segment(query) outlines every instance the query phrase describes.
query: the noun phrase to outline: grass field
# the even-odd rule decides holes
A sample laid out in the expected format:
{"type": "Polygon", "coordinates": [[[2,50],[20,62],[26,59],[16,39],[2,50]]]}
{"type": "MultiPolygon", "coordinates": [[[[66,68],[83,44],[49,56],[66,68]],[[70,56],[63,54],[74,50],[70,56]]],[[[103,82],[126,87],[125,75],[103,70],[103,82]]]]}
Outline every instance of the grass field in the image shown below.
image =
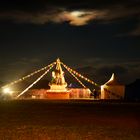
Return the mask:
{"type": "Polygon", "coordinates": [[[53,100],[14,100],[12,101],[0,101],[0,140],[140,140],[140,103],[112,102],[105,101],[105,102],[100,101],[74,100],[65,100],[61,101],[53,100]]]}

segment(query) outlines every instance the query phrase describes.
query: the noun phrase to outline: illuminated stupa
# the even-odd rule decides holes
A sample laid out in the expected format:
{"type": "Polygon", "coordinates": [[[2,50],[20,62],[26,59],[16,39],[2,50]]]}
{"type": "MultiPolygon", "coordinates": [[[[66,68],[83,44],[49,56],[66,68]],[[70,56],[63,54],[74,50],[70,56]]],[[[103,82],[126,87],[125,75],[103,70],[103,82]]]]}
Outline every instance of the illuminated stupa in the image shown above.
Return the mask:
{"type": "Polygon", "coordinates": [[[53,92],[58,91],[58,92],[61,91],[59,92],[67,91],[66,86],[67,88],[67,83],[65,81],[64,72],[62,70],[60,59],[58,58],[56,62],[56,68],[52,73],[52,79],[50,83],[49,82],[50,90],[51,91],[55,91],[53,92]]]}
{"type": "Polygon", "coordinates": [[[52,71],[52,79],[50,83],[49,82],[50,89],[48,90],[47,91],[46,95],[47,99],[69,99],[69,92],[67,88],[67,84],[65,80],[64,73],[61,66],[61,62],[59,58],[56,60],[56,67],[54,71],[52,71]]]}

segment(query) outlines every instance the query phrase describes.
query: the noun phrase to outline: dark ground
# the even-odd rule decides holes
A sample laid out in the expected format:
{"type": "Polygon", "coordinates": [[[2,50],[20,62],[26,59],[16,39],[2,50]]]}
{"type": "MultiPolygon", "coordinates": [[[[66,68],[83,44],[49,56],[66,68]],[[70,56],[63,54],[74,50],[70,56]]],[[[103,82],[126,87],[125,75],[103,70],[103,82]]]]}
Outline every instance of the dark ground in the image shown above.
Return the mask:
{"type": "Polygon", "coordinates": [[[0,101],[0,140],[140,140],[140,103],[115,102],[103,101],[85,101],[80,100],[76,101],[72,100],[57,101],[47,100],[17,100],[13,101],[0,101]]]}

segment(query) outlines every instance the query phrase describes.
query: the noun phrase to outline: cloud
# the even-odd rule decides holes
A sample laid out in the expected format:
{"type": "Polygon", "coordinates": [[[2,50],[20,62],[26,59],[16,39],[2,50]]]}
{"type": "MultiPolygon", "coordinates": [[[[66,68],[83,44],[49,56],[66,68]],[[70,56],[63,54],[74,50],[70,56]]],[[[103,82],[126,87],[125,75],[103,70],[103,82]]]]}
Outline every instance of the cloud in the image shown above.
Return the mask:
{"type": "MultiPolygon", "coordinates": [[[[86,2],[81,0],[80,2],[71,0],[69,2],[60,0],[58,1],[47,1],[40,0],[34,1],[32,0],[29,2],[21,0],[21,2],[14,0],[13,3],[9,2],[1,4],[0,9],[1,7],[0,15],[0,19],[6,19],[11,20],[15,22],[31,23],[36,24],[45,24],[49,22],[60,23],[67,22],[71,25],[76,26],[80,26],[88,24],[91,21],[95,20],[107,22],[119,20],[123,20],[127,18],[133,18],[134,16],[139,17],[140,15],[140,10],[138,6],[138,4],[140,4],[137,0],[130,0],[126,2],[125,0],[115,2],[98,0],[87,0],[86,2]]],[[[133,33],[136,34],[138,33],[133,33]]]]}
{"type": "MultiPolygon", "coordinates": [[[[128,36],[140,36],[140,25],[137,25],[134,29],[126,34],[128,36]]],[[[139,24],[140,24],[140,23],[139,22],[139,24]]]]}
{"type": "Polygon", "coordinates": [[[125,67],[117,65],[113,65],[115,66],[104,66],[100,68],[97,70],[98,74],[103,75],[110,75],[111,73],[122,74],[126,74],[128,71],[125,67]]]}
{"type": "Polygon", "coordinates": [[[82,11],[78,10],[80,11],[65,11],[61,13],[55,18],[54,19],[53,21],[56,22],[61,22],[59,23],[63,22],[68,21],[70,25],[72,25],[79,26],[88,24],[88,22],[92,20],[97,19],[97,17],[101,17],[105,15],[103,14],[106,14],[101,11],[93,10],[95,11],[88,11],[80,10],[82,11]]]}
{"type": "Polygon", "coordinates": [[[140,36],[140,18],[139,18],[135,25],[133,26],[135,27],[133,27],[126,32],[118,34],[117,37],[125,37],[134,36],[135,37],[140,36]]]}
{"type": "Polygon", "coordinates": [[[60,23],[67,22],[71,25],[79,26],[84,25],[85,25],[90,21],[95,19],[99,19],[104,16],[105,16],[106,13],[102,11],[95,10],[89,11],[84,10],[74,11],[69,11],[62,9],[64,10],[57,9],[56,11],[52,10],[53,11],[44,11],[40,13],[34,13],[36,14],[24,12],[22,11],[18,11],[2,13],[0,14],[0,18],[7,19],[9,19],[15,22],[20,23],[26,23],[41,24],[45,24],[49,22],[60,23]]]}
{"type": "Polygon", "coordinates": [[[41,59],[35,58],[22,58],[14,62],[9,64],[9,66],[13,66],[13,67],[18,65],[21,66],[29,66],[30,68],[30,66],[35,64],[39,64],[40,60],[41,59]]]}

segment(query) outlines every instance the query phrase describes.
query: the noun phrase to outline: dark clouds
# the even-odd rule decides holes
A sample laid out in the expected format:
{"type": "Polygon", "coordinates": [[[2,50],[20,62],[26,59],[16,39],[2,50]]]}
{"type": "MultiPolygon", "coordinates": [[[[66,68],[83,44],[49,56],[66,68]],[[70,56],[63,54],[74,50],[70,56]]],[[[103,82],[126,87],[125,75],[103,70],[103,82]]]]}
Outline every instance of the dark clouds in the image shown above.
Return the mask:
{"type": "Polygon", "coordinates": [[[45,24],[49,22],[59,23],[68,22],[72,25],[79,26],[88,24],[91,21],[98,21],[101,23],[105,22],[109,22],[121,20],[125,20],[129,18],[134,18],[138,19],[137,25],[130,31],[129,35],[139,35],[140,11],[140,7],[139,9],[140,2],[137,0],[121,0],[117,1],[105,0],[85,0],[87,1],[79,0],[72,0],[68,1],[58,0],[48,0],[50,1],[42,0],[18,1],[14,0],[8,1],[7,0],[0,3],[0,19],[10,20],[15,22],[19,22],[37,24],[45,24]]]}
{"type": "Polygon", "coordinates": [[[101,68],[97,71],[98,74],[103,75],[107,75],[113,72],[117,74],[126,74],[128,71],[125,67],[117,65],[115,66],[105,66],[101,68]]]}
{"type": "Polygon", "coordinates": [[[32,0],[28,1],[22,0],[2,0],[1,3],[1,8],[4,9],[15,9],[29,10],[31,11],[36,10],[40,10],[47,6],[50,7],[52,6],[59,7],[74,8],[78,9],[79,8],[77,7],[86,9],[95,8],[100,8],[100,9],[105,7],[109,7],[113,5],[120,5],[130,7],[134,7],[139,6],[138,4],[140,3],[139,0],[120,0],[116,1],[110,0],[66,0],[68,1],[64,0],[32,0]]]}
{"type": "Polygon", "coordinates": [[[92,21],[97,21],[100,23],[108,23],[121,20],[125,20],[129,18],[133,18],[138,19],[136,24],[133,29],[132,29],[125,33],[121,33],[121,36],[126,35],[135,36],[139,36],[140,34],[140,7],[139,9],[140,2],[137,0],[120,0],[116,1],[106,0],[85,0],[87,1],[79,0],[71,0],[67,1],[61,0],[33,0],[27,1],[23,0],[17,1],[19,0],[6,0],[0,2],[0,19],[3,20],[9,20],[17,23],[21,23],[42,24],[46,24],[50,22],[55,23],[61,23],[66,22],[74,26],[82,26],[87,24],[91,22],[92,21]],[[80,13],[75,13],[78,11],[80,13]]]}

